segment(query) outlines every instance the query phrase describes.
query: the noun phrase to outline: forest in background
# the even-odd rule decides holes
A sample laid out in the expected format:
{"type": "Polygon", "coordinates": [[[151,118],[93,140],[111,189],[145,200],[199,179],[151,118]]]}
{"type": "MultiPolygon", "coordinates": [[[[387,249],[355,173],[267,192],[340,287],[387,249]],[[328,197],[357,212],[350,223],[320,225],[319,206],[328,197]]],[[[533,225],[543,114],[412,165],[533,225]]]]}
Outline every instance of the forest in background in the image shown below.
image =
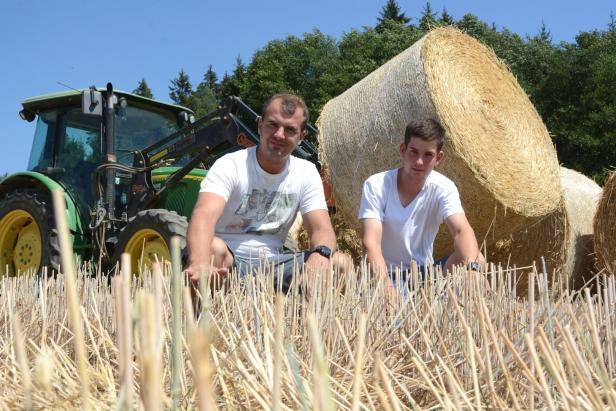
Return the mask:
{"type": "MultiPolygon", "coordinates": [[[[212,110],[218,101],[229,95],[238,95],[257,111],[268,97],[278,92],[288,92],[303,96],[310,110],[313,122],[327,101],[343,92],[397,54],[409,47],[434,27],[454,26],[491,47],[509,67],[527,93],[546,124],[555,144],[560,162],[591,177],[602,185],[616,165],[616,22],[613,14],[606,17],[606,27],[578,33],[574,42],[553,43],[548,26],[542,25],[534,36],[522,36],[507,29],[482,21],[472,14],[466,14],[456,21],[446,10],[436,11],[427,2],[420,17],[408,17],[395,0],[388,0],[375,20],[375,25],[351,30],[337,39],[316,29],[300,37],[291,35],[271,41],[255,52],[250,61],[244,62],[239,56],[232,72],[219,76],[210,65],[200,81],[194,84],[183,69],[170,81],[169,96],[173,102],[191,108],[199,117],[212,110]]],[[[144,77],[133,92],[149,97],[154,97],[144,77]]]]}

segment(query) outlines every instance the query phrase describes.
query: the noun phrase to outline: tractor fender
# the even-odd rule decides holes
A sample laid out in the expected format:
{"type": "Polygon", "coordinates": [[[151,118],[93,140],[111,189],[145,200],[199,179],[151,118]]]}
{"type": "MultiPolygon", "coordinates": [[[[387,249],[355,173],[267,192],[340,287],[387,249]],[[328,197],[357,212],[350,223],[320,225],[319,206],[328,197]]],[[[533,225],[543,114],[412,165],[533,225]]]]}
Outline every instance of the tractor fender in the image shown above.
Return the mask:
{"type": "Polygon", "coordinates": [[[83,228],[73,199],[67,191],[59,183],[45,175],[37,172],[30,171],[14,173],[10,175],[0,182],[0,198],[4,197],[10,192],[16,189],[25,188],[37,188],[47,190],[51,193],[51,190],[58,189],[62,190],[65,200],[67,208],[67,220],[70,232],[74,234],[83,234],[83,228]]]}
{"type": "MultiPolygon", "coordinates": [[[[159,208],[174,211],[180,215],[190,219],[193,210],[199,195],[201,181],[207,175],[207,170],[201,169],[193,169],[176,184],[165,192],[152,208],[159,208]]],[[[152,171],[152,184],[158,189],[166,182],[170,175],[177,171],[180,167],[160,167],[152,171]]]]}

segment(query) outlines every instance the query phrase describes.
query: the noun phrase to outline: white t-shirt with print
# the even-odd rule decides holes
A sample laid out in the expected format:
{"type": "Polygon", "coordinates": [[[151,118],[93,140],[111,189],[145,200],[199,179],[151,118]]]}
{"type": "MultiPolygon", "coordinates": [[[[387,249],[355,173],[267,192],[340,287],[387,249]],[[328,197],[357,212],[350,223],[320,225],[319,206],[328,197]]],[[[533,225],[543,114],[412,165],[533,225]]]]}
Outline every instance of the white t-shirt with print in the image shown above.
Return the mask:
{"type": "Polygon", "coordinates": [[[308,161],[291,156],[283,172],[271,175],[261,168],[256,157],[256,147],[251,147],[225,155],[217,160],[211,168],[202,182],[200,191],[214,193],[224,198],[226,202],[224,211],[215,228],[215,234],[226,243],[236,256],[246,258],[264,256],[271,257],[277,254],[283,245],[289,230],[295,219],[298,209],[302,215],[314,210],[327,209],[322,183],[316,167],[308,161]]]}
{"type": "Polygon", "coordinates": [[[388,267],[401,267],[405,269],[409,269],[411,260],[415,260],[420,265],[433,264],[433,244],[440,225],[451,215],[464,212],[460,202],[459,193],[454,183],[449,179],[436,171],[432,171],[428,176],[423,187],[411,203],[403,207],[400,200],[397,185],[397,178],[398,168],[373,175],[364,182],[361,204],[358,215],[359,219],[375,219],[382,222],[382,238],[381,245],[383,256],[388,267]]]}

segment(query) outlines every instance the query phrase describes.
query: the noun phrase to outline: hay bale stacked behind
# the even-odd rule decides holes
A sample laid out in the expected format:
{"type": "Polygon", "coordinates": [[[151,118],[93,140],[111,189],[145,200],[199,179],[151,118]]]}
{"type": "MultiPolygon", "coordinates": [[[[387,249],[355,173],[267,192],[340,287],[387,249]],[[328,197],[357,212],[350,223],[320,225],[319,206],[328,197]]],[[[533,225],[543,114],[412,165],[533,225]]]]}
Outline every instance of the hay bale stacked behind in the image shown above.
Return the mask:
{"type": "MultiPolygon", "coordinates": [[[[505,266],[530,267],[534,262],[541,271],[541,257],[545,258],[549,275],[555,274],[552,280],[559,278],[574,288],[578,288],[592,277],[594,270],[594,262],[592,240],[592,221],[602,189],[592,180],[577,172],[561,167],[561,182],[564,198],[564,205],[546,217],[541,218],[520,230],[487,246],[488,260],[505,266]]],[[[520,272],[520,290],[526,289],[526,273],[531,269],[520,272]]]]}
{"type": "Polygon", "coordinates": [[[616,275],[616,172],[613,172],[604,187],[602,197],[600,200],[594,220],[594,245],[597,258],[598,268],[604,270],[612,275],[616,275]]]}
{"type": "Polygon", "coordinates": [[[348,221],[355,225],[363,181],[372,174],[399,166],[400,162],[398,147],[402,141],[406,124],[413,118],[430,117],[438,119],[446,130],[449,141],[445,148],[446,158],[440,170],[457,184],[470,220],[480,239],[492,230],[497,238],[507,235],[530,219],[546,215],[558,208],[561,197],[559,186],[556,154],[547,130],[526,95],[513,76],[492,51],[467,35],[450,28],[433,30],[408,49],[392,59],[341,95],[330,101],[324,108],[318,123],[320,131],[319,139],[325,161],[328,167],[337,207],[348,221]]]}

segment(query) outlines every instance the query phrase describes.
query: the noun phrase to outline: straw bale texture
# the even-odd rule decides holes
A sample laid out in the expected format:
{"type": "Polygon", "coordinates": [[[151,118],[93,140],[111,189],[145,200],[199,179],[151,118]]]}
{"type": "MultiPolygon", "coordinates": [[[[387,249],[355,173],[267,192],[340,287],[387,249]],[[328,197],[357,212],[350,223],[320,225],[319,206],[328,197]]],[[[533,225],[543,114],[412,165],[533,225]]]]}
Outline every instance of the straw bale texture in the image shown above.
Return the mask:
{"type": "Polygon", "coordinates": [[[598,268],[603,269],[612,275],[616,275],[616,171],[612,173],[604,187],[602,197],[599,202],[594,220],[594,245],[597,258],[598,268]]]}
{"type": "MultiPolygon", "coordinates": [[[[563,189],[564,201],[562,206],[549,216],[534,221],[530,225],[507,237],[487,246],[489,261],[502,264],[506,266],[528,267],[535,263],[538,269],[542,270],[541,257],[545,258],[548,272],[552,281],[559,278],[573,287],[580,287],[592,277],[594,263],[592,237],[592,221],[602,189],[591,179],[575,171],[561,167],[561,184],[563,189]]],[[[526,275],[520,275],[520,288],[524,289],[526,285],[526,275]]],[[[530,270],[522,270],[520,274],[524,274],[530,270]]]]}
{"type": "MultiPolygon", "coordinates": [[[[337,249],[350,255],[355,264],[359,264],[362,256],[362,251],[361,238],[358,231],[344,219],[341,213],[335,213],[330,216],[333,228],[336,235],[337,245],[337,249]]],[[[297,244],[297,250],[308,250],[312,248],[307,231],[300,225],[292,234],[296,244],[297,244]]]]}
{"type": "Polygon", "coordinates": [[[329,171],[337,207],[347,220],[355,225],[363,183],[368,176],[400,165],[399,146],[402,141],[406,124],[413,118],[430,117],[438,119],[446,130],[448,141],[445,147],[446,157],[439,170],[456,183],[469,218],[479,237],[483,238],[489,233],[499,238],[509,234],[532,218],[544,216],[554,211],[560,203],[557,158],[549,134],[528,98],[506,66],[486,47],[470,37],[452,28],[440,28],[432,31],[408,49],[389,61],[325,106],[318,121],[320,146],[329,171]]]}

